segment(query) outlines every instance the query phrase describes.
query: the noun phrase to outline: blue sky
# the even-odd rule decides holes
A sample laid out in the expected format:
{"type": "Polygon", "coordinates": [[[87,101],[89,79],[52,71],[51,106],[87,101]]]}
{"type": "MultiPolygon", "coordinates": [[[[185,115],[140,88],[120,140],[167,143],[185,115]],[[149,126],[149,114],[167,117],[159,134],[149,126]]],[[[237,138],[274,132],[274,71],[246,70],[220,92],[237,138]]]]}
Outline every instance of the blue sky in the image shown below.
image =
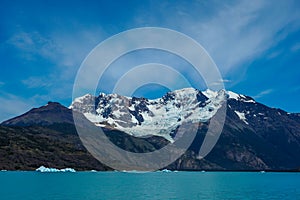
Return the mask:
{"type": "MultiPolygon", "coordinates": [[[[273,1],[206,1],[202,0],[194,1],[101,1],[34,1],[9,1],[1,0],[0,5],[0,62],[1,66],[0,81],[0,121],[20,114],[33,107],[37,107],[46,104],[48,100],[58,101],[67,106],[71,103],[73,82],[80,65],[89,52],[100,42],[117,33],[133,28],[149,26],[165,27],[179,31],[195,39],[205,48],[220,69],[226,89],[251,96],[268,106],[281,108],[290,112],[300,112],[299,102],[300,98],[300,1],[283,0],[273,1]]],[[[165,55],[161,52],[151,52],[137,53],[136,57],[129,55],[126,60],[119,59],[119,65],[140,64],[154,61],[164,63],[165,55]],[[139,63],[133,62],[138,57],[139,63]]],[[[138,94],[144,94],[149,97],[156,97],[167,90],[165,88],[154,86],[147,86],[156,92],[149,93],[146,87],[138,90],[138,94]]],[[[112,70],[105,79],[105,84],[100,89],[105,92],[109,91],[114,75],[119,70],[112,70]]],[[[188,77],[190,67],[180,60],[172,59],[171,65],[180,65],[182,73],[186,72],[188,77]]],[[[192,80],[192,86],[202,89],[202,85],[191,77],[187,78],[192,80]]]]}

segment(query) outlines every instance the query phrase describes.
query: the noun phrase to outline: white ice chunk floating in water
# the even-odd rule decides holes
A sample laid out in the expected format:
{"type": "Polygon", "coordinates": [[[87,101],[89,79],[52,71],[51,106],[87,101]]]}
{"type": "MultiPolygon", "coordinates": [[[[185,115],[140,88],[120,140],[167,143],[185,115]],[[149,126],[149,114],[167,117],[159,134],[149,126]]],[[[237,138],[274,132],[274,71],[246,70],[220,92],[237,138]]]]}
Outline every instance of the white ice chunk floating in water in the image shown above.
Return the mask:
{"type": "Polygon", "coordinates": [[[49,168],[42,166],[41,166],[35,170],[38,172],[75,172],[77,171],[71,168],[58,169],[54,168],[49,168]]]}

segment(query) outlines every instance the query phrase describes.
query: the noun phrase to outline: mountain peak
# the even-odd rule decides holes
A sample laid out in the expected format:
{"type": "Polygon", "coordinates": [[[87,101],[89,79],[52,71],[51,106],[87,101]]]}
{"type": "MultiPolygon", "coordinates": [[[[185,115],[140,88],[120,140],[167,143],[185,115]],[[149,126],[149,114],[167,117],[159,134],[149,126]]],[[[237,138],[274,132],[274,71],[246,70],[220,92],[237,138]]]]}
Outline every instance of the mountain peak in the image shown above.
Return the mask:
{"type": "Polygon", "coordinates": [[[131,135],[136,136],[156,135],[161,136],[172,142],[173,141],[172,134],[181,124],[188,121],[193,123],[206,122],[213,117],[224,101],[226,101],[226,93],[223,91],[216,92],[215,96],[206,97],[201,91],[194,88],[186,88],[169,92],[160,98],[151,100],[144,98],[128,97],[115,94],[101,94],[97,97],[90,95],[85,95],[74,100],[70,107],[74,110],[84,114],[86,118],[98,126],[108,127],[123,131],[131,135]]]}
{"type": "Polygon", "coordinates": [[[72,124],[73,122],[72,111],[64,106],[57,102],[53,102],[49,101],[47,104],[38,108],[34,108],[27,112],[21,115],[3,122],[1,125],[10,126],[25,126],[42,125],[42,126],[46,125],[50,125],[56,123],[68,123],[72,124]]]}

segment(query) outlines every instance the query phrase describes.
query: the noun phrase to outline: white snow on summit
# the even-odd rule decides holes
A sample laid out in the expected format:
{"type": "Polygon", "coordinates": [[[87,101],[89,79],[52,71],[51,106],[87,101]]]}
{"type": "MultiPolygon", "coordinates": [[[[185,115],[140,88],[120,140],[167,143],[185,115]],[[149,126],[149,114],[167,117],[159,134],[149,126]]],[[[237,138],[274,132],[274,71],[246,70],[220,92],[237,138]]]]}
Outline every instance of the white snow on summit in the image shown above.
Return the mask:
{"type": "Polygon", "coordinates": [[[227,98],[232,99],[234,99],[238,101],[242,101],[248,103],[257,103],[252,99],[250,98],[245,96],[245,95],[238,94],[231,91],[227,91],[228,96],[230,96],[227,98]]]}
{"type": "Polygon", "coordinates": [[[227,92],[227,93],[229,96],[229,98],[237,100],[239,99],[240,95],[230,91],[227,92]]]}
{"type": "Polygon", "coordinates": [[[228,94],[230,99],[240,100],[238,99],[242,98],[247,98],[243,95],[242,95],[235,93],[231,91],[227,91],[227,95],[228,94]]]}
{"type": "Polygon", "coordinates": [[[208,90],[202,93],[194,88],[185,88],[180,90],[176,90],[168,93],[161,98],[150,100],[143,98],[126,97],[115,94],[101,94],[97,97],[90,95],[86,95],[75,100],[70,107],[74,110],[81,112],[92,122],[96,125],[103,127],[108,125],[116,129],[120,130],[137,137],[151,135],[155,135],[163,137],[172,142],[174,141],[170,134],[184,122],[190,122],[194,123],[207,121],[213,117],[224,101],[226,101],[227,95],[224,90],[217,92],[215,92],[208,90]]]}
{"type": "Polygon", "coordinates": [[[208,98],[213,98],[217,96],[218,94],[218,92],[217,91],[213,91],[209,89],[208,89],[203,92],[202,93],[208,98]]]}

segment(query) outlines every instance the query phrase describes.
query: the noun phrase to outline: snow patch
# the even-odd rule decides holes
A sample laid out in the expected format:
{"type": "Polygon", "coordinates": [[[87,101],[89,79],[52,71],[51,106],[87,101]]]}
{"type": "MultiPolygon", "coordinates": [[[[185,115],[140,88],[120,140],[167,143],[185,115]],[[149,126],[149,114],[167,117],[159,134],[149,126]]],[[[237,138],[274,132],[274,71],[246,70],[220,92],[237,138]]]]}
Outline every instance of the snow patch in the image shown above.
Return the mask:
{"type": "Polygon", "coordinates": [[[240,96],[240,95],[231,91],[227,91],[227,95],[228,94],[230,99],[232,99],[239,100],[240,96]]]}
{"type": "Polygon", "coordinates": [[[243,100],[243,102],[250,103],[257,103],[253,100],[243,100]]]}
{"type": "Polygon", "coordinates": [[[87,94],[81,97],[75,98],[71,105],[67,108],[72,109],[73,109],[73,107],[75,103],[81,104],[85,101],[84,100],[89,99],[94,96],[90,94],[87,94]]]}
{"type": "Polygon", "coordinates": [[[252,99],[248,98],[244,95],[235,93],[231,91],[227,91],[228,96],[230,96],[227,98],[232,99],[234,99],[238,101],[241,101],[247,103],[257,103],[252,99]]]}
{"type": "Polygon", "coordinates": [[[241,120],[248,125],[249,124],[246,120],[245,114],[241,112],[237,111],[234,111],[238,116],[240,119],[241,120]]]}
{"type": "Polygon", "coordinates": [[[218,94],[218,92],[210,90],[211,89],[208,89],[202,92],[206,97],[210,99],[211,98],[215,98],[218,94]]]}

